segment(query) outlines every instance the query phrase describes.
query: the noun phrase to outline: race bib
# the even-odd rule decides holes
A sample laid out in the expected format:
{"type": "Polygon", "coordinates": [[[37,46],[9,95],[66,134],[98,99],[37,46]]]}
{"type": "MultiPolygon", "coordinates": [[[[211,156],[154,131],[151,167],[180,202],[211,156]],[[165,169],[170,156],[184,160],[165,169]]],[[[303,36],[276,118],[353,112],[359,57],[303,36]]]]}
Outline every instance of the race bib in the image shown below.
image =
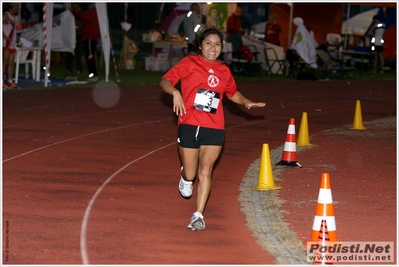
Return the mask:
{"type": "Polygon", "coordinates": [[[207,89],[199,88],[196,94],[196,96],[194,102],[194,106],[196,110],[198,110],[215,114],[217,110],[219,104],[220,98],[220,93],[212,91],[207,89]]]}

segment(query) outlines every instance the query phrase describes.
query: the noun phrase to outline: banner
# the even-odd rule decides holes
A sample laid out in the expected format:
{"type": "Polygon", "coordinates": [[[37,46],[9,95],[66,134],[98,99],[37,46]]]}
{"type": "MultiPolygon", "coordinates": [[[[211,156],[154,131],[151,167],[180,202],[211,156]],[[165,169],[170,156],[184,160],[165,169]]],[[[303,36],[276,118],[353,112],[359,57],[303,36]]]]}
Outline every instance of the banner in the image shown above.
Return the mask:
{"type": "Polygon", "coordinates": [[[297,18],[293,20],[296,20],[297,28],[291,47],[291,49],[295,50],[301,58],[313,68],[318,68],[316,61],[317,61],[317,53],[316,48],[319,46],[315,39],[311,36],[309,32],[304,25],[302,19],[297,18]]]}
{"type": "Polygon", "coordinates": [[[104,56],[105,68],[105,81],[108,82],[109,72],[109,67],[111,44],[109,29],[108,17],[107,12],[107,7],[105,2],[103,3],[95,3],[96,7],[97,15],[100,27],[101,41],[102,48],[104,56]]]}

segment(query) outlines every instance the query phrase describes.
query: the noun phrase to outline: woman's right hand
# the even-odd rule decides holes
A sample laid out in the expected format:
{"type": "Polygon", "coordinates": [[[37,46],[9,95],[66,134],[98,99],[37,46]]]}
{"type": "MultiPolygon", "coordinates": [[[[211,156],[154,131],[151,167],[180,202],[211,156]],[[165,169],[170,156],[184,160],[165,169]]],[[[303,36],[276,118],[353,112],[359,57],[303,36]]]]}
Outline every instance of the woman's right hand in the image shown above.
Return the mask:
{"type": "Polygon", "coordinates": [[[186,114],[186,110],[182,96],[180,92],[181,91],[176,90],[172,92],[173,98],[173,112],[175,112],[177,116],[181,115],[182,117],[183,113],[186,114]]]}
{"type": "Polygon", "coordinates": [[[161,88],[167,93],[173,96],[173,112],[175,112],[177,116],[181,115],[186,114],[186,110],[182,96],[179,90],[176,89],[167,78],[162,78],[160,84],[161,88]]]}

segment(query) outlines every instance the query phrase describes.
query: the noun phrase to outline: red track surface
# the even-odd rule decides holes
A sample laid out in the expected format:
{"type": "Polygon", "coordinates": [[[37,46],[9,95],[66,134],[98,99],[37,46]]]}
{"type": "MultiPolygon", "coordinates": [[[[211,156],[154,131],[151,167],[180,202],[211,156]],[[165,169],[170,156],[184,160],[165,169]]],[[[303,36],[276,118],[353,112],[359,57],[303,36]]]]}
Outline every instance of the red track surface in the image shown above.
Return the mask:
{"type": "Polygon", "coordinates": [[[275,83],[238,83],[240,91],[250,99],[267,102],[266,108],[249,111],[226,101],[226,144],[214,173],[212,193],[204,214],[207,226],[203,232],[192,232],[185,228],[195,207],[195,196],[189,200],[181,199],[177,187],[180,164],[175,141],[177,136],[176,119],[171,109],[171,98],[163,93],[158,86],[122,87],[119,103],[112,108],[101,108],[94,103],[91,88],[64,88],[48,90],[14,91],[3,92],[3,264],[275,264],[275,258],[261,247],[246,225],[246,219],[238,202],[239,187],[248,168],[260,155],[263,143],[269,143],[270,150],[283,145],[290,116],[296,118],[297,132],[302,113],[307,111],[311,141],[317,147],[299,152],[298,159],[303,169],[284,168],[279,175],[281,189],[279,196],[286,201],[282,209],[289,212],[284,219],[302,242],[309,241],[321,176],[324,171],[330,173],[339,241],[396,241],[396,130],[381,138],[347,135],[328,134],[322,131],[352,124],[356,100],[360,100],[364,122],[396,116],[396,81],[339,81],[317,82],[300,81],[275,83]]]}

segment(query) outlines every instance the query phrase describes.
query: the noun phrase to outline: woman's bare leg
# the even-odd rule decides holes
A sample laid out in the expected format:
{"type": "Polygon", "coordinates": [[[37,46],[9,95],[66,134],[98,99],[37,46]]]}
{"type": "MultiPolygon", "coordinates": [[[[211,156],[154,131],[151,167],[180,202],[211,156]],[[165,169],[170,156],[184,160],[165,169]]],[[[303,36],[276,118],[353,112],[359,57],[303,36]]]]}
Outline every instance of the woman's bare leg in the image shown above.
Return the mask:
{"type": "Polygon", "coordinates": [[[184,179],[188,181],[192,181],[195,179],[197,172],[198,165],[199,159],[199,149],[195,148],[188,148],[180,147],[179,145],[179,151],[183,169],[181,174],[184,179]]]}
{"type": "Polygon", "coordinates": [[[201,214],[204,212],[206,204],[210,194],[211,188],[211,179],[213,167],[215,163],[221,152],[222,146],[201,146],[199,152],[198,177],[199,183],[198,181],[197,196],[197,209],[201,214]]]}

